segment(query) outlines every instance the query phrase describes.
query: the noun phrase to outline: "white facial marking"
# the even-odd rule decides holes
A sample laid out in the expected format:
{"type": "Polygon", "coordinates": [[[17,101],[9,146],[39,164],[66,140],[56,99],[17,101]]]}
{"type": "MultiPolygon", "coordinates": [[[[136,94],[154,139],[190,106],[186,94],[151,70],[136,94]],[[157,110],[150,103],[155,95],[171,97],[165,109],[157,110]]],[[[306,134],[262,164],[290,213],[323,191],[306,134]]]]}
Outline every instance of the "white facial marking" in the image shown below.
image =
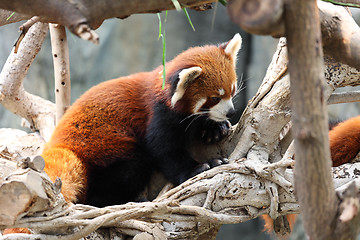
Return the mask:
{"type": "Polygon", "coordinates": [[[199,112],[200,109],[206,101],[206,98],[201,98],[195,105],[193,109],[193,113],[195,113],[199,112]]]}
{"type": "Polygon", "coordinates": [[[232,101],[230,100],[232,99],[222,99],[220,102],[211,108],[210,109],[209,114],[209,118],[215,121],[220,122],[224,121],[228,119],[227,116],[226,116],[230,109],[234,109],[234,106],[232,101]]]}
{"type": "Polygon", "coordinates": [[[219,95],[222,96],[225,94],[225,90],[222,88],[217,91],[219,91],[219,95]]]}
{"type": "Polygon", "coordinates": [[[200,67],[190,67],[192,68],[183,69],[179,74],[179,80],[177,84],[175,92],[171,99],[171,106],[174,107],[177,102],[178,101],[182,98],[184,94],[188,84],[197,77],[201,74],[202,70],[200,67]]]}
{"type": "Polygon", "coordinates": [[[242,39],[239,33],[238,33],[230,40],[225,49],[225,53],[231,56],[235,59],[237,54],[241,47],[242,41],[242,39]]]}

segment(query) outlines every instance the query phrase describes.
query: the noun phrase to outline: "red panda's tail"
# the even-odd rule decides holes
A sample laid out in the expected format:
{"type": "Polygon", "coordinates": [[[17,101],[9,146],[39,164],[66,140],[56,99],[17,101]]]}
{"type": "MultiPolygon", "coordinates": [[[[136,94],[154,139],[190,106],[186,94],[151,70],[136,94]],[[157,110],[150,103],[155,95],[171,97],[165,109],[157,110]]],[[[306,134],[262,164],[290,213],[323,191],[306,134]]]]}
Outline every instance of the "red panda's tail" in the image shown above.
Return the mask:
{"type": "Polygon", "coordinates": [[[2,235],[5,235],[15,233],[20,233],[31,234],[31,231],[29,229],[25,228],[11,228],[3,230],[2,235]]]}
{"type": "MultiPolygon", "coordinates": [[[[261,216],[265,223],[264,224],[264,231],[265,231],[270,234],[271,233],[274,231],[274,220],[268,215],[263,215],[261,216]]],[[[285,216],[289,224],[290,229],[292,232],[296,219],[297,215],[295,214],[289,214],[285,216]]],[[[289,235],[285,235],[283,236],[278,236],[280,240],[281,239],[287,239],[285,238],[289,235]]]]}
{"type": "MultiPolygon", "coordinates": [[[[83,201],[86,193],[87,180],[87,167],[71,150],[64,148],[57,147],[45,150],[42,155],[44,157],[46,165],[45,170],[53,182],[58,177],[60,177],[62,181],[62,193],[67,202],[72,202],[83,201]]],[[[349,162],[357,155],[360,150],[360,116],[358,116],[341,123],[336,126],[329,132],[331,155],[334,167],[349,162]]],[[[273,232],[273,221],[267,214],[262,216],[265,221],[264,229],[268,232],[273,232]]],[[[291,230],[296,218],[296,214],[291,214],[286,216],[287,217],[291,230]]]]}
{"type": "Polygon", "coordinates": [[[70,150],[65,148],[57,147],[45,149],[41,156],[45,159],[45,171],[49,176],[53,183],[58,176],[62,182],[61,192],[67,202],[83,202],[85,197],[87,184],[87,171],[86,167],[82,161],[70,150]]]}
{"type": "MultiPolygon", "coordinates": [[[[45,160],[45,172],[49,175],[50,179],[54,182],[57,177],[60,177],[62,181],[62,186],[61,191],[64,197],[67,202],[75,202],[84,200],[86,184],[87,184],[86,177],[87,172],[85,167],[81,160],[70,150],[63,148],[57,147],[59,148],[52,148],[48,149],[43,152],[42,156],[45,160]]],[[[10,228],[5,230],[1,233],[4,235],[14,233],[24,233],[31,234],[28,228],[10,228]]]]}
{"type": "Polygon", "coordinates": [[[357,155],[360,150],[360,116],[358,116],[345,121],[340,123],[332,129],[329,133],[330,145],[331,155],[333,166],[338,166],[342,164],[350,162],[357,155]]]}

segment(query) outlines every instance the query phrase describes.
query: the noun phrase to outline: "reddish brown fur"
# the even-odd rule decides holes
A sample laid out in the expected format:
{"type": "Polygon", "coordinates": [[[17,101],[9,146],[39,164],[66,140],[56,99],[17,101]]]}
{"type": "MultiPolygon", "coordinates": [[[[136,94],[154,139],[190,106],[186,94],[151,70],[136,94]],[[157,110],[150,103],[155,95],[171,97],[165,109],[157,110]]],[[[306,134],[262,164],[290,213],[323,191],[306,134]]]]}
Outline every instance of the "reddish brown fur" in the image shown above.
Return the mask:
{"type": "Polygon", "coordinates": [[[87,185],[86,176],[89,165],[105,166],[108,158],[104,157],[97,160],[97,162],[85,162],[81,159],[92,159],[105,154],[111,156],[115,150],[126,156],[127,152],[132,152],[133,145],[136,141],[129,129],[136,129],[141,133],[145,130],[143,126],[147,123],[146,111],[145,109],[149,107],[141,105],[139,101],[147,96],[138,90],[140,78],[148,78],[150,74],[142,73],[125,78],[105,82],[87,91],[66,113],[55,130],[51,139],[46,145],[42,155],[46,162],[46,166],[45,170],[52,179],[60,177],[63,183],[62,192],[66,200],[70,202],[76,202],[85,198],[87,185]],[[73,132],[72,129],[77,127],[82,128],[80,136],[72,137],[73,132]],[[123,117],[119,119],[114,114],[120,111],[123,117]],[[131,96],[131,101],[123,98],[125,91],[127,96],[131,96]],[[119,132],[116,139],[113,135],[107,133],[119,132]],[[138,113],[135,115],[131,114],[130,110],[138,113]],[[117,123],[117,128],[113,127],[115,122],[117,123]]]}
{"type": "MultiPolygon", "coordinates": [[[[62,192],[66,200],[72,202],[82,201],[85,197],[87,186],[87,173],[90,166],[105,166],[113,155],[130,156],[136,142],[135,135],[144,136],[146,127],[152,115],[152,109],[155,101],[165,100],[170,107],[170,83],[166,83],[165,89],[161,89],[162,81],[161,76],[162,66],[151,72],[140,73],[104,82],[90,89],[73,104],[63,117],[54,132],[51,139],[46,145],[42,155],[46,162],[45,170],[53,181],[57,177],[61,178],[63,183],[62,192]],[[79,128],[81,133],[73,137],[73,135],[79,128]],[[87,162],[87,159],[98,159],[92,162],[87,162]]],[[[166,65],[166,75],[170,76],[180,69],[192,66],[198,66],[202,68],[201,78],[205,80],[210,79],[211,84],[217,84],[220,88],[224,88],[224,79],[229,79],[229,74],[234,83],[236,79],[235,73],[222,70],[232,67],[228,64],[233,64],[223,50],[215,46],[205,46],[190,49],[182,53],[166,65]]],[[[192,108],[204,92],[208,95],[218,95],[218,92],[208,93],[209,89],[214,89],[214,85],[208,86],[206,81],[196,81],[191,89],[186,91],[184,95],[175,106],[175,110],[185,113],[190,113],[192,108]]],[[[231,89],[225,89],[227,93],[231,93],[231,89]]]]}
{"type": "MultiPolygon", "coordinates": [[[[271,233],[274,231],[274,224],[272,217],[271,219],[269,215],[262,215],[262,217],[265,222],[264,227],[264,231],[265,231],[270,234],[271,233]]],[[[291,232],[292,231],[296,221],[297,215],[295,214],[287,214],[286,217],[290,227],[291,232]]]]}
{"type": "Polygon", "coordinates": [[[1,233],[4,235],[15,233],[20,233],[31,234],[30,230],[26,228],[12,228],[10,229],[6,229],[1,233]]]}
{"type": "Polygon", "coordinates": [[[218,96],[219,94],[217,90],[221,88],[228,87],[228,89],[224,89],[226,94],[224,97],[229,99],[231,94],[231,84],[224,84],[229,78],[232,79],[234,84],[237,78],[236,77],[235,72],[229,72],[223,70],[226,69],[232,69],[231,65],[234,61],[229,61],[230,56],[224,54],[224,50],[213,46],[205,46],[200,48],[192,48],[181,54],[172,61],[176,60],[176,64],[167,65],[166,71],[174,71],[173,67],[179,67],[186,68],[190,66],[198,66],[202,68],[201,78],[205,79],[205,81],[195,81],[190,89],[188,90],[180,101],[182,103],[174,107],[179,111],[186,113],[191,113],[195,103],[205,95],[208,96],[218,96]],[[188,58],[187,53],[189,50],[194,52],[191,59],[188,58]],[[215,79],[218,81],[211,80],[209,79],[215,79]]]}
{"type": "MultiPolygon", "coordinates": [[[[233,84],[237,81],[234,69],[234,58],[224,53],[225,44],[221,47],[209,46],[192,48],[182,53],[166,64],[166,71],[167,81],[164,89],[162,89],[162,66],[151,72],[138,73],[133,75],[104,82],[90,89],[75,102],[72,107],[68,109],[55,130],[42,155],[46,162],[45,170],[53,182],[59,176],[62,181],[61,192],[67,202],[85,202],[88,188],[88,177],[94,168],[107,166],[111,162],[120,159],[132,158],[136,148],[137,140],[145,135],[146,129],[153,115],[153,110],[155,103],[164,102],[166,106],[171,107],[172,86],[170,84],[170,78],[184,68],[197,66],[202,68],[200,76],[176,103],[174,109],[180,113],[191,114],[194,106],[200,98],[218,96],[220,89],[225,89],[225,98],[230,98],[231,92],[231,86],[229,79],[233,84]]],[[[14,228],[5,230],[4,234],[15,233],[30,233],[29,229],[14,228]]]]}
{"type": "Polygon", "coordinates": [[[67,202],[75,202],[79,200],[84,201],[83,197],[86,192],[85,187],[87,183],[87,175],[86,168],[80,160],[81,159],[77,158],[73,152],[65,148],[54,148],[50,151],[45,151],[42,155],[46,160],[47,158],[45,169],[44,169],[48,174],[53,182],[57,179],[55,178],[60,177],[62,181],[62,186],[61,190],[64,197],[67,202]],[[68,171],[64,171],[57,166],[62,166],[66,168],[66,169],[72,169],[68,171]]]}
{"type": "Polygon", "coordinates": [[[357,116],[341,123],[334,127],[329,133],[330,145],[331,155],[333,163],[333,166],[338,166],[350,162],[357,155],[360,150],[360,116],[357,116]]]}

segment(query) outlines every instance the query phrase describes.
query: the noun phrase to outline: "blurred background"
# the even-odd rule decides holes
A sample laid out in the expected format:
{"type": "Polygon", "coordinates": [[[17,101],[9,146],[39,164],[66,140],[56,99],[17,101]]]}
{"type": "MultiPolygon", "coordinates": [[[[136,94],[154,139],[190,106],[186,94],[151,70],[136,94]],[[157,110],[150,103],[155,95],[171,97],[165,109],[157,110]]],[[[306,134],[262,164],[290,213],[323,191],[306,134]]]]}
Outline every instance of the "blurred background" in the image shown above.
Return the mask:
{"type": "MultiPolygon", "coordinates": [[[[100,82],[121,76],[125,76],[137,72],[150,71],[162,63],[162,41],[158,39],[159,31],[159,22],[157,14],[140,14],[131,16],[125,20],[113,19],[105,21],[101,27],[96,31],[100,37],[100,44],[96,45],[78,38],[69,33],[68,40],[70,53],[71,75],[71,94],[72,102],[88,89],[100,82]]],[[[240,115],[247,102],[256,92],[261,83],[276,47],[278,39],[247,34],[230,21],[224,5],[213,5],[213,9],[203,12],[188,10],[196,31],[193,31],[186,17],[183,12],[169,11],[165,25],[166,30],[166,59],[170,60],[180,52],[192,46],[223,43],[229,40],[239,31],[244,41],[238,59],[237,72],[239,80],[243,81],[243,89],[237,99],[236,106],[240,115]]],[[[28,74],[24,82],[24,87],[29,92],[54,102],[54,79],[50,40],[48,36],[40,52],[31,66],[28,74]]],[[[275,239],[275,237],[262,232],[262,220],[256,219],[248,222],[234,225],[224,225],[216,239],[222,240],[275,239]]],[[[19,34],[18,29],[21,23],[16,23],[0,27],[0,68],[2,68],[19,34]]],[[[359,114],[359,103],[341,104],[329,107],[329,113],[331,118],[343,120],[359,114]]],[[[20,127],[21,119],[0,106],[0,128],[16,128],[29,131],[20,127]]],[[[300,220],[290,239],[305,239],[300,220]]],[[[354,17],[359,20],[359,14],[354,11],[354,17]]],[[[162,21],[165,17],[165,13],[161,13],[162,21]]]]}

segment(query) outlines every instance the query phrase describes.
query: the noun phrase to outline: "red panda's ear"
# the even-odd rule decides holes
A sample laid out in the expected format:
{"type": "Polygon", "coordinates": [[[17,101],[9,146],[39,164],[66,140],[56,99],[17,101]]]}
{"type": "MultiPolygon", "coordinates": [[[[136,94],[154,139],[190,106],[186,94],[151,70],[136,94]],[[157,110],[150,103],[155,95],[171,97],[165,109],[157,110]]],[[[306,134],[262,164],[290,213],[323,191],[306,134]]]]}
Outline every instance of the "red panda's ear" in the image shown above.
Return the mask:
{"type": "Polygon", "coordinates": [[[239,33],[238,33],[225,45],[221,45],[220,47],[224,48],[224,50],[226,54],[231,56],[234,59],[236,59],[237,54],[241,47],[242,41],[242,39],[239,33]]]}
{"type": "Polygon", "coordinates": [[[187,68],[180,71],[178,77],[179,75],[179,80],[176,86],[175,92],[174,93],[171,99],[171,106],[174,107],[177,102],[182,98],[184,94],[186,89],[189,85],[194,80],[201,74],[202,70],[200,67],[190,67],[192,68],[187,68]]]}

